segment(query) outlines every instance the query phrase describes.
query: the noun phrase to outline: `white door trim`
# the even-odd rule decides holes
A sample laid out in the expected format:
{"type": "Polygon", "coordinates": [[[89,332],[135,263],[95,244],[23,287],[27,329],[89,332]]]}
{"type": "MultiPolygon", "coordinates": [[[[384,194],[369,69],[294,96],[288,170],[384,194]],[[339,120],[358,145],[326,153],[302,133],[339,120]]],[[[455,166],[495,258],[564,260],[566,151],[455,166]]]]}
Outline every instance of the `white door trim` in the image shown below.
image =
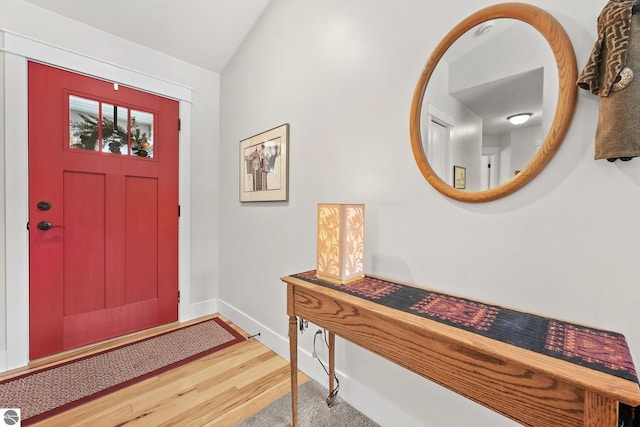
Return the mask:
{"type": "Polygon", "coordinates": [[[32,60],[94,77],[103,79],[177,100],[180,104],[181,127],[179,157],[179,201],[181,208],[181,216],[179,222],[179,289],[181,297],[179,305],[179,321],[191,319],[190,294],[190,198],[191,92],[190,88],[140,73],[136,71],[13,33],[3,31],[5,59],[5,174],[6,316],[6,362],[0,367],[0,371],[26,366],[29,361],[29,260],[27,223],[28,219],[28,84],[27,61],[32,60]]]}

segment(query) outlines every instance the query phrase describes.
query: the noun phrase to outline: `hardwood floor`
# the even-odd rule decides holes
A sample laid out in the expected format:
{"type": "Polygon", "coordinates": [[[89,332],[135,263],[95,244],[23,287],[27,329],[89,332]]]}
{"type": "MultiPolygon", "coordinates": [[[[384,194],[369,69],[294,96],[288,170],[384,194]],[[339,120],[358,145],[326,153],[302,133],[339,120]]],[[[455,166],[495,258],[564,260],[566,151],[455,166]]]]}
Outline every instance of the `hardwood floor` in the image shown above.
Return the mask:
{"type": "MultiPolygon", "coordinates": [[[[261,409],[290,391],[289,363],[254,339],[250,339],[232,346],[172,370],[165,372],[42,421],[34,426],[176,426],[213,426],[220,427],[233,426],[261,409]]],[[[28,368],[13,371],[2,375],[1,379],[90,354],[176,328],[177,323],[129,336],[103,344],[32,362],[28,368]]],[[[298,380],[300,385],[309,378],[299,372],[298,380]]],[[[226,321],[243,335],[248,334],[226,321]]]]}

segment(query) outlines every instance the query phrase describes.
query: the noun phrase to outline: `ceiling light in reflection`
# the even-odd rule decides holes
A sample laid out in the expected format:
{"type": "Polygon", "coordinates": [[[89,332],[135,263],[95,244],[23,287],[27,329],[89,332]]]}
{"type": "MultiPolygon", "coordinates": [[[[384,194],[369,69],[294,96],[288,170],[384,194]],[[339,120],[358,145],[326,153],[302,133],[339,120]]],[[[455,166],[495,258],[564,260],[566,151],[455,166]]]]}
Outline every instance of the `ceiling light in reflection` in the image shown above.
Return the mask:
{"type": "Polygon", "coordinates": [[[512,115],[508,117],[507,116],[507,120],[514,125],[519,125],[523,124],[528,121],[531,117],[533,113],[520,113],[518,114],[512,115]]]}

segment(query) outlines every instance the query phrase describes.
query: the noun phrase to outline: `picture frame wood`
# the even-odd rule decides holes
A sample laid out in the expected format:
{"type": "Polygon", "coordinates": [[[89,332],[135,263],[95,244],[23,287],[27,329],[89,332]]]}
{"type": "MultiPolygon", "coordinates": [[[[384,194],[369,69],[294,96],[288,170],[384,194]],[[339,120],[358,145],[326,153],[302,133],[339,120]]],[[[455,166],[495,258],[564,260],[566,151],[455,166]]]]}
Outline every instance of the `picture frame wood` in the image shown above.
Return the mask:
{"type": "Polygon", "coordinates": [[[240,141],[239,165],[240,169],[240,202],[288,201],[288,178],[289,124],[286,123],[240,141]]]}
{"type": "Polygon", "coordinates": [[[466,187],[466,168],[461,166],[454,166],[453,168],[454,184],[454,188],[459,189],[465,189],[466,187]]]}

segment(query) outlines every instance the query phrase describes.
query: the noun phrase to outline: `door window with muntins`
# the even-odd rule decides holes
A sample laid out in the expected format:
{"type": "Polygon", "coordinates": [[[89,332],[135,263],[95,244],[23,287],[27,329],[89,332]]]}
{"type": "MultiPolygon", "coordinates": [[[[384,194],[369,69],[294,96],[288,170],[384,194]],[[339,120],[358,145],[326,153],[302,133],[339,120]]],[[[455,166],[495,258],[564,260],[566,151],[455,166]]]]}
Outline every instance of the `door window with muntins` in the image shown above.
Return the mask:
{"type": "Polygon", "coordinates": [[[154,143],[153,139],[154,119],[154,114],[104,102],[88,99],[73,95],[69,95],[69,147],[73,149],[82,149],[104,153],[126,155],[145,158],[154,158],[154,143]]]}

